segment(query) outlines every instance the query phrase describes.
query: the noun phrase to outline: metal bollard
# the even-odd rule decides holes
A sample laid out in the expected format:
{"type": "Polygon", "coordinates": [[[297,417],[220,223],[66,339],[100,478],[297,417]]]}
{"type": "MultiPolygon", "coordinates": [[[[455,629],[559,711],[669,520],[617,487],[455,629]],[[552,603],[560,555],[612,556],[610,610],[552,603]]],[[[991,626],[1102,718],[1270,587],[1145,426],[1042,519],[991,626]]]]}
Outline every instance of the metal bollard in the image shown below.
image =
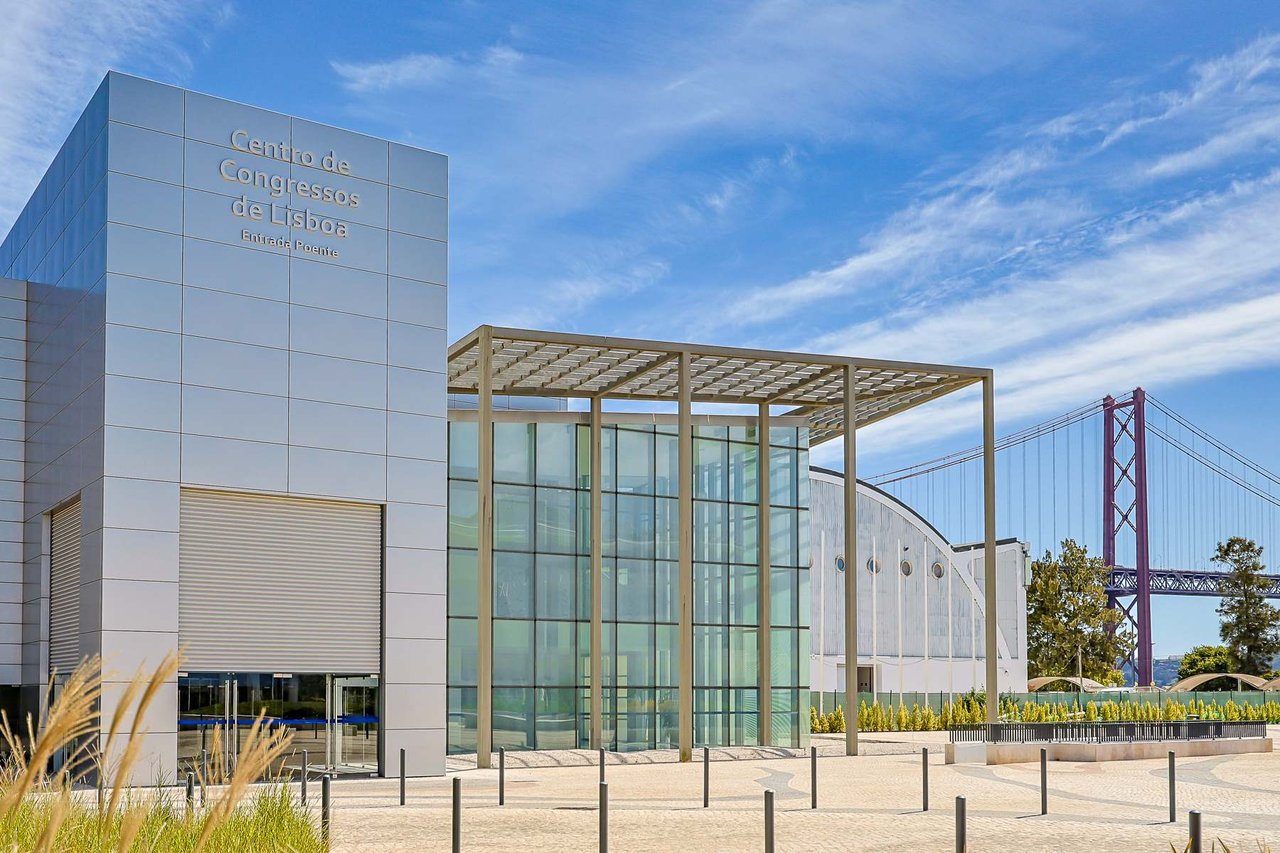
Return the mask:
{"type": "Polygon", "coordinates": [[[499,748],[499,776],[498,799],[498,804],[501,806],[505,804],[505,747],[499,748]]]}
{"type": "Polygon", "coordinates": [[[966,853],[967,846],[966,833],[966,800],[964,796],[957,796],[955,802],[955,816],[956,820],[955,837],[955,847],[956,853],[966,853]]]}
{"type": "Polygon", "coordinates": [[[929,769],[928,750],[926,746],[922,750],[922,811],[927,812],[929,809],[929,769]]]}
{"type": "Polygon", "coordinates": [[[188,771],[186,778],[186,805],[189,815],[194,809],[195,775],[193,771],[188,771]]]}
{"type": "Polygon", "coordinates": [[[461,813],[461,778],[456,776],[452,779],[452,853],[460,853],[461,813]]]}
{"type": "Polygon", "coordinates": [[[811,809],[818,809],[818,783],[817,760],[817,750],[816,746],[811,746],[811,809]]]}
{"type": "Polygon", "coordinates": [[[1175,751],[1168,751],[1168,774],[1169,796],[1169,819],[1171,823],[1176,823],[1176,778],[1175,755],[1175,751]]]}
{"type": "Polygon", "coordinates": [[[400,805],[404,806],[406,802],[406,750],[402,747],[399,751],[400,763],[400,778],[399,797],[400,805]]]}
{"type": "Polygon", "coordinates": [[[605,749],[601,746],[598,751],[599,757],[599,780],[601,783],[605,782],[605,749]]]}
{"type": "Polygon", "coordinates": [[[600,853],[607,853],[608,849],[608,786],[606,782],[599,782],[599,847],[600,853]]]}
{"type": "Polygon", "coordinates": [[[301,801],[303,805],[307,805],[307,789],[309,770],[309,752],[303,749],[302,756],[301,783],[301,801]]]}
{"type": "Polygon", "coordinates": [[[206,788],[209,778],[208,753],[208,749],[202,749],[200,786],[201,792],[201,804],[203,807],[206,803],[206,788]]]}
{"type": "Polygon", "coordinates": [[[774,797],[775,795],[773,790],[766,790],[764,794],[765,812],[765,840],[764,847],[765,853],[774,853],[775,849],[774,832],[774,797]]]}
{"type": "Polygon", "coordinates": [[[704,746],[703,751],[703,767],[704,771],[703,788],[703,808],[709,808],[709,748],[704,746]]]}
{"type": "Polygon", "coordinates": [[[327,774],[322,777],[322,799],[321,822],[322,839],[326,849],[329,847],[330,835],[331,813],[331,777],[327,774]]]}
{"type": "Polygon", "coordinates": [[[1201,813],[1197,810],[1192,810],[1189,814],[1190,846],[1190,853],[1202,853],[1202,840],[1201,813]]]}
{"type": "Polygon", "coordinates": [[[1040,748],[1040,770],[1041,792],[1041,815],[1048,815],[1047,774],[1047,748],[1040,748]]]}

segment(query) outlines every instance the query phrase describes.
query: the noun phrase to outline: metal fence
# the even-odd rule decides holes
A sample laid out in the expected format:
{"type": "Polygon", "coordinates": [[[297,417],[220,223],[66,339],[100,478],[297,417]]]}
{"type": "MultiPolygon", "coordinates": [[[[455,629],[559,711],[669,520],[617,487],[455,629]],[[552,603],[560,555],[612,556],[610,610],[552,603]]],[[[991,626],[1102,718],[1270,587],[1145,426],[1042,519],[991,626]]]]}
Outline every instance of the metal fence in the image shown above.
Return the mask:
{"type": "MultiPolygon", "coordinates": [[[[1096,693],[1064,692],[1002,693],[1001,700],[1011,699],[1021,705],[1027,702],[1045,705],[1065,704],[1070,708],[1076,705],[1084,706],[1091,702],[1100,705],[1106,701],[1163,706],[1168,699],[1186,706],[1193,700],[1203,701],[1208,705],[1218,704],[1219,709],[1231,700],[1237,705],[1261,706],[1268,701],[1280,702],[1280,691],[1193,691],[1174,693],[1161,692],[1105,691],[1096,693]]],[[[969,694],[941,691],[919,692],[860,692],[859,702],[869,704],[878,703],[882,708],[896,710],[900,705],[909,711],[915,705],[940,713],[947,702],[958,701],[969,694]]],[[[813,708],[826,712],[834,711],[836,707],[844,704],[844,693],[809,691],[809,702],[813,708]]]]}
{"type": "Polygon", "coordinates": [[[1138,722],[1087,722],[1031,723],[1015,722],[956,726],[949,731],[952,743],[984,742],[989,743],[1026,743],[1045,742],[1068,743],[1116,743],[1142,741],[1196,740],[1263,738],[1267,736],[1266,725],[1264,721],[1201,721],[1138,722]]]}

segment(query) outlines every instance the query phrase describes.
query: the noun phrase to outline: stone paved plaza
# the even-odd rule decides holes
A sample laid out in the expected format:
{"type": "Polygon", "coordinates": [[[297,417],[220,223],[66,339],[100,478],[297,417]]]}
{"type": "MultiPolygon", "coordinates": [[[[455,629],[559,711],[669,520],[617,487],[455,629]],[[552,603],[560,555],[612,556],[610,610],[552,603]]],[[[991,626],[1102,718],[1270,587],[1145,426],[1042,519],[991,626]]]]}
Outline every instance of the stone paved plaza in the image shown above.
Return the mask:
{"type": "MultiPolygon", "coordinates": [[[[611,851],[750,851],[763,849],[763,791],[775,790],[778,851],[954,850],[954,797],[967,796],[969,850],[1166,851],[1185,847],[1187,812],[1196,807],[1204,813],[1205,850],[1219,837],[1234,851],[1280,850],[1280,753],[1182,759],[1178,766],[1178,825],[1168,824],[1166,763],[1162,760],[1089,764],[1049,763],[1050,814],[1040,816],[1038,764],[993,767],[943,764],[944,733],[864,735],[864,756],[844,758],[838,738],[819,738],[819,810],[810,810],[809,759],[791,751],[734,749],[713,751],[711,808],[702,809],[702,763],[680,765],[666,752],[608,757],[611,851]],[[921,747],[930,749],[931,811],[921,813],[921,747]]],[[[410,781],[407,807],[399,808],[397,780],[343,781],[334,785],[334,851],[449,850],[451,778],[463,779],[463,851],[597,851],[598,768],[590,752],[511,754],[508,759],[506,806],[497,807],[497,770],[476,770],[473,762],[455,758],[449,777],[410,781]]]]}

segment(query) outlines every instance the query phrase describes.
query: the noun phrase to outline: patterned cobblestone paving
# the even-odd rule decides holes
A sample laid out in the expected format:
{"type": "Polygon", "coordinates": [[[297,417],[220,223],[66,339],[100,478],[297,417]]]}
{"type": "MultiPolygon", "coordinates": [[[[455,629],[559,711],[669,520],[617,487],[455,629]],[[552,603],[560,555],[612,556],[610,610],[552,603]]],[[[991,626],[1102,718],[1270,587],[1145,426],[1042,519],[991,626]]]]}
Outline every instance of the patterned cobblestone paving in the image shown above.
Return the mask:
{"type": "MultiPolygon", "coordinates": [[[[1166,851],[1185,847],[1188,810],[1203,811],[1206,849],[1219,838],[1234,851],[1280,850],[1280,753],[1182,759],[1178,765],[1178,825],[1169,825],[1165,761],[1139,761],[1098,764],[1054,762],[1049,765],[1050,815],[1039,815],[1039,765],[944,765],[944,735],[867,735],[862,756],[845,758],[838,739],[819,739],[819,810],[809,809],[809,758],[778,750],[714,750],[711,808],[701,809],[702,769],[700,762],[681,766],[669,752],[608,757],[611,851],[750,851],[763,849],[763,791],[775,790],[777,851],[954,850],[954,797],[966,796],[970,851],[1166,851]],[[930,747],[931,812],[921,813],[920,747],[930,747]]],[[[593,752],[508,755],[506,806],[497,807],[497,770],[476,770],[473,762],[452,758],[450,778],[410,781],[408,806],[398,807],[396,780],[375,780],[335,784],[334,851],[449,850],[450,838],[450,784],[454,774],[463,779],[463,851],[597,851],[598,770],[593,752]]]]}

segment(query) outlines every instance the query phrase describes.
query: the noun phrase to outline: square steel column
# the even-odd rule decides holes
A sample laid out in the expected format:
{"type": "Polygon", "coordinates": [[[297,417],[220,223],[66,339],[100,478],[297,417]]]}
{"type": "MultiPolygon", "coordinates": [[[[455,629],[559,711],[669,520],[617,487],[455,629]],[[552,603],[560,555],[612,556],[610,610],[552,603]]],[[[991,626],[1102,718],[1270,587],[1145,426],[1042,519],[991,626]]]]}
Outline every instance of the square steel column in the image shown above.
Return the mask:
{"type": "Polygon", "coordinates": [[[590,449],[590,564],[591,577],[590,670],[590,748],[594,750],[603,747],[603,648],[602,641],[603,595],[602,538],[602,399],[594,396],[591,400],[589,433],[590,449]]]}
{"type": "Polygon", "coordinates": [[[989,374],[982,379],[983,398],[984,560],[984,586],[986,673],[986,710],[988,723],[999,723],[999,709],[997,619],[996,525],[996,478],[994,392],[993,375],[989,374]]]}
{"type": "Polygon", "coordinates": [[[856,404],[856,370],[854,365],[848,363],[844,369],[843,381],[844,518],[845,543],[844,602],[844,641],[846,663],[844,701],[846,724],[846,755],[858,755],[858,699],[857,552],[857,527],[856,404]]]}
{"type": "Polygon", "coordinates": [[[678,364],[678,433],[677,438],[679,479],[678,490],[679,542],[679,635],[680,656],[679,679],[679,732],[678,741],[680,762],[692,761],[693,745],[693,459],[691,392],[692,354],[686,351],[680,353],[678,364]]]}
{"type": "Polygon", "coordinates": [[[758,728],[759,745],[772,746],[771,609],[770,495],[771,491],[769,442],[770,420],[770,405],[762,402],[759,407],[758,424],[758,529],[759,533],[758,580],[758,728]]]}
{"type": "Polygon", "coordinates": [[[478,345],[478,473],[477,495],[478,505],[477,602],[477,768],[490,767],[492,748],[492,675],[493,669],[492,640],[493,614],[493,497],[492,330],[486,326],[480,330],[478,345]]]}

